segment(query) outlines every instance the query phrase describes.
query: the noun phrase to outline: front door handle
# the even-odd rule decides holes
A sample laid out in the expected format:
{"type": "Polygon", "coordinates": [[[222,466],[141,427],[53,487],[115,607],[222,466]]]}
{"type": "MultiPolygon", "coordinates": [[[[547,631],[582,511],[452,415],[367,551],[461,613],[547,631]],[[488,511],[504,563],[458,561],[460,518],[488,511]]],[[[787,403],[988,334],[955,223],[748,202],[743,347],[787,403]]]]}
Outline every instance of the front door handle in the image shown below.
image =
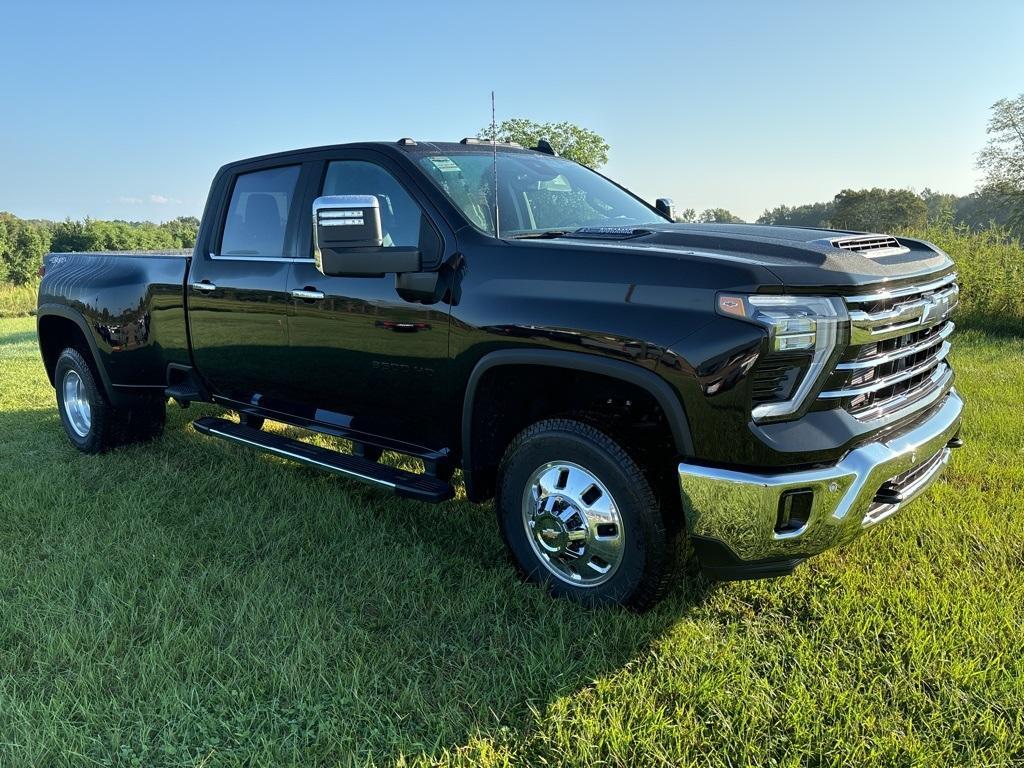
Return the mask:
{"type": "Polygon", "coordinates": [[[217,290],[217,286],[209,281],[204,281],[200,282],[195,282],[191,283],[191,289],[204,292],[211,292],[217,290]]]}
{"type": "Polygon", "coordinates": [[[318,290],[305,288],[307,289],[296,289],[291,291],[290,295],[295,298],[310,301],[317,300],[321,300],[325,298],[324,292],[318,290]]]}

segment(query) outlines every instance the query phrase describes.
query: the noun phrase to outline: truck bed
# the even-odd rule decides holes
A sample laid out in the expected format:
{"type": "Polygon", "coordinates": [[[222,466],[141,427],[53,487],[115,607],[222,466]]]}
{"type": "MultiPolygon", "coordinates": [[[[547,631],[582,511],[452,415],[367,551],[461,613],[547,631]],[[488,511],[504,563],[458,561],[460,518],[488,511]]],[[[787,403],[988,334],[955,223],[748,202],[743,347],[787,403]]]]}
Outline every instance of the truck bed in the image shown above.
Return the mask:
{"type": "Polygon", "coordinates": [[[39,289],[37,322],[41,328],[45,324],[71,320],[85,334],[112,386],[117,388],[160,387],[166,385],[166,370],[169,363],[189,364],[183,287],[192,251],[126,251],[119,252],[50,253],[44,258],[45,273],[39,289]]]}

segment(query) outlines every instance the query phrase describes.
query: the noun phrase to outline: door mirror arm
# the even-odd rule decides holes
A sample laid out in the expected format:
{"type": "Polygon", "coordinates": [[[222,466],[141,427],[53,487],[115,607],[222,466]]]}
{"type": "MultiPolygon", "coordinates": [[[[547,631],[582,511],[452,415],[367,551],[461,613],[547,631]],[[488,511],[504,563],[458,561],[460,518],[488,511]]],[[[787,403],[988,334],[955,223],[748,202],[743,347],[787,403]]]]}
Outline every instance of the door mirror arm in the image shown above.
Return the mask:
{"type": "Polygon", "coordinates": [[[444,301],[453,306],[457,305],[461,297],[461,283],[464,259],[461,253],[456,252],[440,265],[436,270],[420,272],[412,272],[396,274],[396,291],[401,298],[410,302],[428,305],[444,301]]]}

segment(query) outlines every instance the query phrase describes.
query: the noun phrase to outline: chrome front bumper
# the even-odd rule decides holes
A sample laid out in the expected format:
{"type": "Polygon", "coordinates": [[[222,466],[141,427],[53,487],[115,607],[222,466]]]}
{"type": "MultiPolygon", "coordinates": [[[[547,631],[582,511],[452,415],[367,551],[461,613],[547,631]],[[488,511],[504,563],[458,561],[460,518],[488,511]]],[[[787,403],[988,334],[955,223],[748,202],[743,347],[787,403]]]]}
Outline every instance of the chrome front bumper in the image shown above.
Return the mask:
{"type": "Polygon", "coordinates": [[[853,449],[835,466],[778,474],[749,473],[682,463],[678,466],[680,488],[689,531],[695,542],[713,543],[717,552],[728,551],[735,567],[742,569],[745,564],[769,564],[749,575],[772,575],[771,563],[784,562],[779,572],[789,571],[799,560],[856,538],[861,532],[894,514],[924,491],[939,476],[950,458],[950,441],[959,434],[963,402],[954,389],[950,391],[940,406],[923,422],[885,442],[875,442],[853,449]],[[790,530],[777,531],[781,498],[785,492],[810,491],[813,495],[805,524],[790,530]],[[907,478],[897,503],[876,503],[876,496],[886,482],[899,477],[907,478]]]}

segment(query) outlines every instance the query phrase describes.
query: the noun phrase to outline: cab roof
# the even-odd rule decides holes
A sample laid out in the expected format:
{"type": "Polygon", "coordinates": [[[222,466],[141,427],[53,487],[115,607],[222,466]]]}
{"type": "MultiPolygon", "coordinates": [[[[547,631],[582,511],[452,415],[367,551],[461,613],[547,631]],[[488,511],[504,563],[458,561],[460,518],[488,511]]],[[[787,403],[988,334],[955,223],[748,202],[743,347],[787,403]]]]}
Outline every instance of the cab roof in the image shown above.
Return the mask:
{"type": "MultiPolygon", "coordinates": [[[[238,165],[285,159],[295,155],[334,151],[344,149],[371,149],[390,154],[418,155],[441,153],[490,153],[494,151],[490,140],[479,138],[470,138],[455,142],[448,141],[434,142],[404,138],[394,141],[356,142],[301,148],[240,159],[226,164],[223,169],[238,165]]],[[[547,154],[534,149],[527,149],[517,144],[497,142],[497,151],[528,154],[547,154]]]]}

